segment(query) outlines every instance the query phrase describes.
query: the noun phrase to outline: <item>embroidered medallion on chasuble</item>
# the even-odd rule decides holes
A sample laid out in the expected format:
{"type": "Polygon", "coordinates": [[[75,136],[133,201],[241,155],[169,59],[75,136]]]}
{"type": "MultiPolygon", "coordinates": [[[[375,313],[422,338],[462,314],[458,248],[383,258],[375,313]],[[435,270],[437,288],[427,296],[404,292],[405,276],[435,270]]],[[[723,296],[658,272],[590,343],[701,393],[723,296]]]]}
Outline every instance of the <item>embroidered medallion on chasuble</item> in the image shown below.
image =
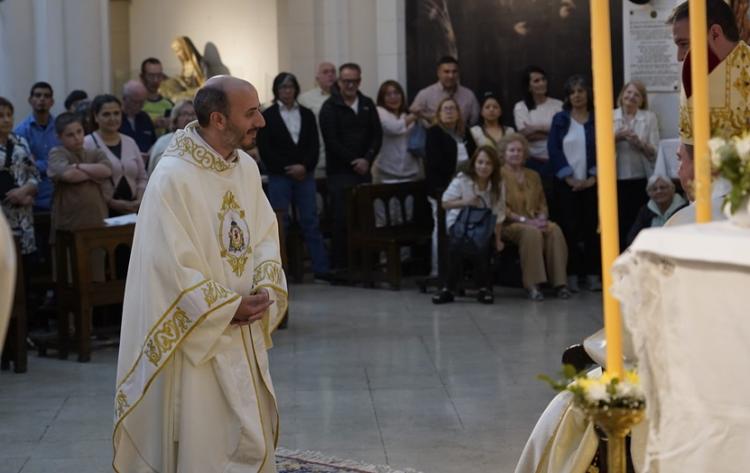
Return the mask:
{"type": "MultiPolygon", "coordinates": [[[[709,61],[709,96],[711,137],[717,137],[727,138],[740,135],[750,128],[750,46],[741,40],[728,56],[721,62],[714,56],[710,54],[709,61]]],[[[693,102],[690,74],[690,61],[688,55],[683,66],[683,78],[680,99],[679,127],[681,140],[687,144],[693,144],[693,128],[692,124],[693,102]]]]}
{"type": "Polygon", "coordinates": [[[272,346],[271,336],[286,312],[288,301],[285,275],[281,267],[276,216],[264,194],[257,164],[241,150],[225,160],[200,138],[194,122],[176,134],[149,181],[138,217],[125,293],[114,411],[114,470],[121,473],[142,471],[187,472],[217,471],[220,465],[237,465],[233,471],[272,471],[279,421],[266,351],[272,346]],[[230,324],[242,296],[256,293],[263,287],[275,302],[260,321],[241,327],[230,324]]]}

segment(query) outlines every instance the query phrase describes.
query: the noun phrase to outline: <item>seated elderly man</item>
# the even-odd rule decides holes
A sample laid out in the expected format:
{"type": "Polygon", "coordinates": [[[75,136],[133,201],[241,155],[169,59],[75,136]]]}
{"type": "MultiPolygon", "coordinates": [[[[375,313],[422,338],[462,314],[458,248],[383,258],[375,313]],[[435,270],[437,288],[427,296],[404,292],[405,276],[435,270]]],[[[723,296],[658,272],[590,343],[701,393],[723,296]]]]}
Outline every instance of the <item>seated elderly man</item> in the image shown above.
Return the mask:
{"type": "Polygon", "coordinates": [[[654,228],[662,226],[678,211],[689,204],[683,197],[676,193],[675,185],[668,177],[661,175],[653,175],[648,181],[646,188],[647,193],[650,198],[646,205],[642,206],[637,215],[627,235],[626,246],[630,246],[640,231],[645,228],[654,228]]]}

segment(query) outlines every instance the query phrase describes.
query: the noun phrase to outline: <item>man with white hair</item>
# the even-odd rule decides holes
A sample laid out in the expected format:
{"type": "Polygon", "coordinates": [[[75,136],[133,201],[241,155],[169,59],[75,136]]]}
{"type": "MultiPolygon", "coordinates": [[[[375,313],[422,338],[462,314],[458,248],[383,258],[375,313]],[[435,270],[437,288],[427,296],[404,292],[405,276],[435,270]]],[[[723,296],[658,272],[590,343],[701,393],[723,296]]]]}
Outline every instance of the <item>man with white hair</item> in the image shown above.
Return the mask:
{"type": "Polygon", "coordinates": [[[141,81],[135,80],[130,80],[124,84],[123,89],[122,113],[123,111],[122,123],[119,131],[124,134],[133,138],[136,142],[142,155],[146,158],[150,149],[156,140],[156,134],[153,122],[150,117],[143,109],[146,99],[148,95],[148,91],[141,81]]]}
{"type": "MultiPolygon", "coordinates": [[[[298,103],[304,107],[311,109],[317,119],[323,104],[331,96],[331,90],[337,79],[335,64],[325,61],[318,65],[316,76],[316,86],[312,89],[300,94],[297,99],[298,103]]],[[[318,121],[319,141],[319,157],[317,169],[325,169],[326,160],[324,143],[318,121]]]]}

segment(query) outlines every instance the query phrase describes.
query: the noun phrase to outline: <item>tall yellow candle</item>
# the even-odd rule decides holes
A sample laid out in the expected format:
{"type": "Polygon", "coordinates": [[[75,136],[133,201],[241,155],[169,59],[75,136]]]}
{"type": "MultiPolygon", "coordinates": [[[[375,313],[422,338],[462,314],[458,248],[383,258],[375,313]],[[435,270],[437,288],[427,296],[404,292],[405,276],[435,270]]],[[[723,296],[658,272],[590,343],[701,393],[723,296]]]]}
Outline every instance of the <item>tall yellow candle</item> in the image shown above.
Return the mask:
{"type": "Polygon", "coordinates": [[[622,323],[619,305],[612,295],[610,289],[612,285],[611,268],[619,253],[615,152],[615,144],[613,126],[613,97],[609,0],[590,0],[591,10],[591,33],[594,88],[594,100],[596,136],[599,213],[601,233],[604,321],[607,344],[607,370],[616,376],[622,377],[623,371],[622,348],[622,323]]]}
{"type": "Polygon", "coordinates": [[[690,44],[693,113],[694,158],[696,205],[696,219],[698,223],[710,222],[712,218],[711,201],[711,166],[708,151],[708,142],[710,135],[708,86],[708,60],[706,0],[689,0],[690,44]]]}

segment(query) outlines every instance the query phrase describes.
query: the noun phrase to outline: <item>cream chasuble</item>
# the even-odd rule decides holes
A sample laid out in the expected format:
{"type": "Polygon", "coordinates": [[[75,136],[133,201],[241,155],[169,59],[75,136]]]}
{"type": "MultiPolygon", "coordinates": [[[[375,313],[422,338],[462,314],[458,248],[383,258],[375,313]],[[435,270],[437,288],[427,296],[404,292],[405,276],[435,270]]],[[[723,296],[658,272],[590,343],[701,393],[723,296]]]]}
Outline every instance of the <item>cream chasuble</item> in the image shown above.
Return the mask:
{"type": "Polygon", "coordinates": [[[15,245],[12,233],[2,212],[0,212],[0,353],[2,352],[14,296],[15,289],[16,267],[16,256],[15,245]]]}
{"type": "Polygon", "coordinates": [[[287,307],[286,281],[280,262],[276,218],[264,194],[257,164],[241,150],[231,159],[226,161],[200,138],[195,121],[181,131],[177,131],[148,184],[139,213],[126,285],[116,389],[113,466],[116,472],[205,473],[240,473],[275,472],[275,451],[279,422],[266,350],[271,347],[270,333],[277,327],[287,307]],[[266,288],[274,302],[263,319],[245,327],[229,326],[242,297],[260,288],[266,288]]]}
{"type": "MultiPolygon", "coordinates": [[[[727,138],[741,134],[749,129],[750,109],[750,47],[744,41],[740,41],[730,54],[709,73],[710,132],[712,137],[720,137],[727,138]]],[[[680,106],[679,127],[681,141],[687,144],[693,144],[693,133],[692,118],[693,100],[692,95],[688,97],[683,83],[680,95],[680,106]]]]}

